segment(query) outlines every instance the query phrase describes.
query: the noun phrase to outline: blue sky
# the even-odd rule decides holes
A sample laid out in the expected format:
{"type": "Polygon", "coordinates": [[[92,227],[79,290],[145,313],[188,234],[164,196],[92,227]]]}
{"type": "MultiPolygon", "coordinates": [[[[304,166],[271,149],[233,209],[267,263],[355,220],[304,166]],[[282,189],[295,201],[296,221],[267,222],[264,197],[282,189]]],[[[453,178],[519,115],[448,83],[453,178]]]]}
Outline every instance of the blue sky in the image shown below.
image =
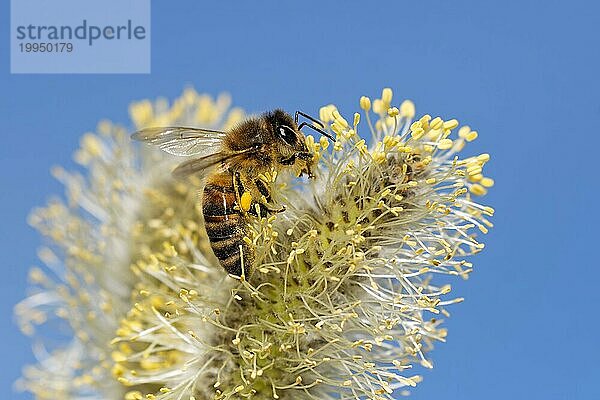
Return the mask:
{"type": "Polygon", "coordinates": [[[600,126],[600,47],[598,31],[599,7],[595,2],[522,1],[512,2],[445,1],[368,3],[303,1],[300,6],[284,5],[274,1],[228,4],[224,2],[152,2],[152,73],[148,75],[10,75],[8,52],[8,3],[4,0],[0,20],[0,114],[2,123],[0,161],[2,222],[0,226],[0,250],[3,272],[0,282],[1,398],[28,399],[28,395],[12,393],[11,386],[25,363],[33,361],[28,340],[20,334],[12,318],[12,306],[25,295],[27,268],[36,263],[35,251],[41,239],[25,222],[28,211],[63,190],[49,175],[51,165],[72,166],[71,155],[82,133],[93,129],[101,118],[127,123],[127,106],[132,100],[159,96],[176,97],[187,84],[211,94],[229,90],[236,104],[255,112],[277,107],[316,112],[320,106],[334,101],[344,113],[355,111],[360,95],[378,96],[383,86],[393,87],[396,99],[409,97],[417,104],[417,112],[457,118],[480,132],[479,139],[468,148],[474,153],[489,152],[493,156],[486,168],[497,184],[484,201],[496,208],[495,227],[487,236],[487,249],[475,259],[476,269],[467,282],[454,282],[454,293],[467,301],[453,308],[447,343],[439,344],[432,354],[435,369],[423,372],[424,382],[413,391],[413,399],[502,399],[509,398],[580,399],[600,398],[598,380],[598,319],[593,316],[600,301],[597,285],[600,275],[595,254],[598,220],[596,201],[598,130],[600,126]]]}

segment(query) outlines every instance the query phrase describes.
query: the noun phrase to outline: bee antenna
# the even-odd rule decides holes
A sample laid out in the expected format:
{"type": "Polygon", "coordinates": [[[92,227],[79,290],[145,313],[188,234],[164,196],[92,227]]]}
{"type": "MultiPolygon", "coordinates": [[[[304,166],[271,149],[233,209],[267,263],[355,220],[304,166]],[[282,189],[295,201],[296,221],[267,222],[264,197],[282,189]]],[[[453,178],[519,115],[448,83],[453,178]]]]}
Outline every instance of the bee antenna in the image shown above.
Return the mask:
{"type": "Polygon", "coordinates": [[[321,129],[324,129],[325,127],[322,122],[307,114],[301,111],[296,111],[295,114],[295,122],[297,125],[299,118],[299,116],[302,116],[317,124],[321,129]]]}
{"type": "Polygon", "coordinates": [[[299,116],[302,116],[308,119],[314,123],[318,125],[318,127],[312,124],[306,123],[308,122],[303,122],[298,126],[298,130],[301,130],[302,127],[306,126],[314,130],[327,138],[335,143],[335,138],[324,130],[325,126],[322,122],[307,114],[301,111],[296,111],[294,120],[296,124],[298,124],[299,116]]]}
{"type": "Polygon", "coordinates": [[[298,130],[300,130],[305,126],[312,129],[317,132],[326,137],[333,142],[335,142],[335,138],[330,134],[323,130],[313,125],[306,122],[302,122],[298,127],[298,130]]]}

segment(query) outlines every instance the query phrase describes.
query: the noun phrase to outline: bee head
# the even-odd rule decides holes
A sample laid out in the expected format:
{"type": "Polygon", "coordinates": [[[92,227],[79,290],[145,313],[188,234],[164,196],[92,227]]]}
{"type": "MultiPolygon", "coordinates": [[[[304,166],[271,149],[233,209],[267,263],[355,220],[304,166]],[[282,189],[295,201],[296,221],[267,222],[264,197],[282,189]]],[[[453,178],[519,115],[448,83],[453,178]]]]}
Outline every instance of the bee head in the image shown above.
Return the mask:
{"type": "Polygon", "coordinates": [[[308,151],[305,143],[306,139],[302,132],[299,131],[296,123],[291,115],[282,110],[278,109],[266,114],[266,117],[272,130],[275,141],[282,145],[285,149],[286,146],[290,151],[308,151]]]}
{"type": "Polygon", "coordinates": [[[283,110],[277,109],[264,115],[273,136],[275,158],[276,162],[283,166],[293,166],[299,163],[301,172],[305,173],[311,176],[310,166],[312,165],[313,155],[309,150],[306,144],[306,138],[303,133],[299,130],[296,122],[292,116],[283,110]]]}

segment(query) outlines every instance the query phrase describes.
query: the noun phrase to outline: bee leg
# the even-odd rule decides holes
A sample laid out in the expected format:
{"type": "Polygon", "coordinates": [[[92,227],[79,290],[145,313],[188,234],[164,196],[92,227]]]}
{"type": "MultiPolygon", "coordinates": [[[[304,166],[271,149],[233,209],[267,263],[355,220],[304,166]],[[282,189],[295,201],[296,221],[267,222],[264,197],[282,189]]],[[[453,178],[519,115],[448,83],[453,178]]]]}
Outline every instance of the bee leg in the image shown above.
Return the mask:
{"type": "Polygon", "coordinates": [[[294,154],[288,158],[281,158],[279,161],[280,164],[288,166],[293,165],[296,161],[296,154],[294,154]]]}
{"type": "Polygon", "coordinates": [[[260,205],[261,209],[262,208],[267,211],[267,212],[272,214],[279,213],[286,211],[286,207],[284,206],[274,207],[266,203],[260,202],[257,203],[260,205]]]}
{"type": "Polygon", "coordinates": [[[262,195],[263,199],[260,199],[258,202],[260,206],[270,213],[278,213],[283,212],[286,210],[285,206],[281,206],[277,207],[272,206],[273,202],[271,195],[268,188],[262,180],[259,179],[254,182],[260,194],[262,195]]]}
{"type": "Polygon", "coordinates": [[[254,210],[250,210],[249,212],[254,215],[262,217],[264,216],[265,217],[269,214],[273,214],[280,213],[286,211],[286,210],[285,206],[275,207],[272,206],[264,202],[258,201],[254,203],[259,210],[258,212],[254,210]]]}
{"type": "Polygon", "coordinates": [[[256,198],[259,196],[253,196],[250,190],[245,187],[243,183],[242,178],[239,172],[232,172],[232,180],[237,204],[242,214],[248,213],[258,217],[266,216],[269,213],[276,213],[285,211],[285,207],[274,208],[269,204],[272,200],[269,191],[262,181],[257,180],[255,184],[262,198],[256,198]]]}
{"type": "Polygon", "coordinates": [[[252,198],[250,193],[245,190],[239,172],[232,172],[232,182],[236,199],[236,203],[240,209],[243,215],[244,214],[251,210],[252,198]]]}

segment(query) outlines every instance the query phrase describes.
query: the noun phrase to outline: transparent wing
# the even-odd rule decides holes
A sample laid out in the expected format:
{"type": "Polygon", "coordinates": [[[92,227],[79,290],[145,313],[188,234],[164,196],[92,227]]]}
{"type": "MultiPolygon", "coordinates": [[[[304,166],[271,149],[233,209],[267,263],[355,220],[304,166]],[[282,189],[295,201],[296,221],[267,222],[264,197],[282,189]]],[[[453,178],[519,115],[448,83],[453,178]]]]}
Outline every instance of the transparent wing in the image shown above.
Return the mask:
{"type": "Polygon", "coordinates": [[[222,147],[222,142],[226,135],[224,132],[199,128],[181,127],[156,127],[143,129],[134,133],[131,137],[136,140],[156,145],[166,152],[178,156],[205,156],[220,152],[222,147]]]}
{"type": "Polygon", "coordinates": [[[226,170],[229,164],[229,163],[241,160],[246,157],[251,153],[256,151],[255,147],[241,151],[232,153],[222,153],[222,152],[213,154],[183,162],[183,163],[176,167],[172,173],[175,178],[183,178],[193,174],[199,173],[203,177],[207,175],[209,171],[213,171],[216,167],[221,170],[226,170]]]}

